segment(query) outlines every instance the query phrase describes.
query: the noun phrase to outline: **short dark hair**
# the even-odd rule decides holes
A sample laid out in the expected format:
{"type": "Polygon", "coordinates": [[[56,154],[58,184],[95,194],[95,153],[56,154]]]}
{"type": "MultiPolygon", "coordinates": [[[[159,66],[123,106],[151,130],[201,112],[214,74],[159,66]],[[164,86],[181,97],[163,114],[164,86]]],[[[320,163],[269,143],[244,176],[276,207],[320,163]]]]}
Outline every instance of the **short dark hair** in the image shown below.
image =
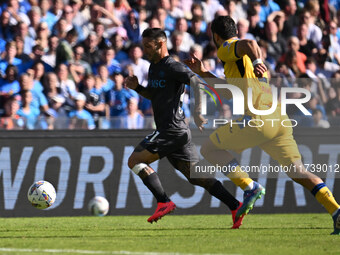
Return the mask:
{"type": "Polygon", "coordinates": [[[255,8],[253,8],[249,7],[247,11],[247,15],[248,19],[250,17],[256,16],[257,14],[257,12],[255,8]]]}
{"type": "Polygon", "coordinates": [[[78,33],[76,29],[74,28],[73,28],[67,32],[66,36],[77,37],[78,37],[78,33]]]}
{"type": "Polygon", "coordinates": [[[305,65],[312,64],[312,63],[316,64],[316,60],[312,57],[308,57],[305,62],[305,65]]]}
{"type": "Polygon", "coordinates": [[[144,38],[149,38],[155,40],[160,38],[167,39],[166,33],[163,30],[159,28],[148,28],[143,31],[142,36],[144,38]]]}
{"type": "Polygon", "coordinates": [[[11,64],[8,64],[5,70],[6,77],[8,73],[10,70],[13,70],[15,78],[16,80],[18,77],[18,68],[15,66],[11,64]]]}
{"type": "Polygon", "coordinates": [[[142,48],[141,44],[137,43],[132,43],[128,49],[129,52],[131,50],[137,48],[143,49],[142,48]]]}
{"type": "Polygon", "coordinates": [[[203,21],[203,18],[200,16],[193,16],[192,21],[191,19],[192,24],[194,22],[198,22],[203,21]]]}
{"type": "Polygon", "coordinates": [[[221,37],[222,39],[226,40],[231,38],[237,36],[237,28],[234,20],[229,16],[219,16],[213,20],[211,25],[211,29],[213,33],[215,33],[221,37]]]}
{"type": "Polygon", "coordinates": [[[280,8],[283,10],[288,6],[290,5],[290,1],[288,0],[281,0],[279,6],[280,4],[280,8]]]}

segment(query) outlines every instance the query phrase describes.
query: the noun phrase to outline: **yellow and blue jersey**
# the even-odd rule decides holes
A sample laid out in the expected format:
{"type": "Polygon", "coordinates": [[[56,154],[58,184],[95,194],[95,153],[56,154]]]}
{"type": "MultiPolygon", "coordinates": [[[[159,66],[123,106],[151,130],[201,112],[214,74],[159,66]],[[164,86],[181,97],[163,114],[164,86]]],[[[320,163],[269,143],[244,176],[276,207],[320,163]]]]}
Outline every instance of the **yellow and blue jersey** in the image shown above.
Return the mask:
{"type": "Polygon", "coordinates": [[[258,146],[266,152],[281,165],[287,166],[301,159],[296,142],[293,137],[291,127],[286,127],[281,125],[281,121],[285,121],[289,125],[290,121],[287,115],[281,115],[279,104],[273,114],[257,116],[251,113],[248,107],[248,88],[252,88],[252,100],[254,108],[258,110],[266,110],[271,108],[273,100],[271,89],[267,81],[267,74],[265,73],[263,78],[259,79],[255,76],[252,62],[247,55],[241,57],[237,55],[236,49],[239,39],[228,39],[218,49],[217,55],[224,65],[224,71],[227,83],[236,86],[241,89],[244,95],[245,113],[240,119],[236,120],[236,124],[229,123],[218,128],[210,135],[210,139],[216,147],[225,150],[232,150],[240,154],[245,149],[258,146]],[[272,124],[269,120],[276,119],[277,121],[272,124]],[[255,127],[249,125],[250,120],[255,127]],[[243,120],[245,125],[240,124],[243,120]]]}
{"type": "Polygon", "coordinates": [[[223,62],[224,68],[224,72],[226,79],[228,83],[236,86],[241,89],[245,97],[245,106],[246,114],[251,115],[247,105],[248,91],[248,87],[252,88],[252,101],[255,109],[264,110],[270,108],[272,104],[272,95],[271,88],[267,81],[267,73],[264,73],[263,78],[258,79],[255,75],[253,65],[251,59],[246,55],[241,57],[237,55],[236,49],[239,39],[229,39],[224,42],[219,48],[217,52],[218,58],[223,62]]]}

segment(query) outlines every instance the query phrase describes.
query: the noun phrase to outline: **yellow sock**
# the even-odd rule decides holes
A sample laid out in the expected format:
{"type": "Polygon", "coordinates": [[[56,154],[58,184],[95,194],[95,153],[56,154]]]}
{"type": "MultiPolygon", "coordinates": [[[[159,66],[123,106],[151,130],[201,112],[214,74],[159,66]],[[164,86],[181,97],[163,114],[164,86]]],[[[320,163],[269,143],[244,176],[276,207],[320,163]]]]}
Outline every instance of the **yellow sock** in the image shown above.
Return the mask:
{"type": "Polygon", "coordinates": [[[227,175],[227,176],[232,182],[243,190],[253,181],[246,172],[242,171],[242,170],[238,164],[233,171],[228,174],[227,175]]]}
{"type": "MultiPolygon", "coordinates": [[[[332,215],[336,210],[340,208],[340,206],[336,201],[332,193],[324,183],[321,184],[323,184],[321,188],[315,192],[315,197],[319,203],[323,205],[324,207],[328,212],[328,213],[332,215]]],[[[319,183],[316,187],[319,185],[320,185],[319,183]]],[[[313,191],[315,188],[312,191],[313,194],[313,191]]]]}

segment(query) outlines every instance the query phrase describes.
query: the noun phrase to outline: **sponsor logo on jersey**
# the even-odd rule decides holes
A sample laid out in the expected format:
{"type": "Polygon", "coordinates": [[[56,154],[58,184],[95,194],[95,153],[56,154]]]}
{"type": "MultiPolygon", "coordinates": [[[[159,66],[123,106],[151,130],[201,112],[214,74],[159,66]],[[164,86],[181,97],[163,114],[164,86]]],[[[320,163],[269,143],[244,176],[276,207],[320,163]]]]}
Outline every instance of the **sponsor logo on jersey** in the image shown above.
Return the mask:
{"type": "Polygon", "coordinates": [[[151,88],[165,88],[165,86],[166,80],[149,80],[149,84],[151,88]]]}

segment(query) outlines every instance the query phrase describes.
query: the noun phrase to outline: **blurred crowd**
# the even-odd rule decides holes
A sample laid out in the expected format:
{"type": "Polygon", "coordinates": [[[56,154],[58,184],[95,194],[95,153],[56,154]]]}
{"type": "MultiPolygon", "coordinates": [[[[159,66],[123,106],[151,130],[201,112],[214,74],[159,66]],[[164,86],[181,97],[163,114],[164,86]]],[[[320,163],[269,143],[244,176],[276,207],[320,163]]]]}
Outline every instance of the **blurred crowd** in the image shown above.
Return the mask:
{"type": "MultiPolygon", "coordinates": [[[[40,129],[77,128],[94,129],[125,128],[130,129],[153,128],[151,102],[124,86],[124,78],[128,75],[136,75],[141,85],[147,86],[149,62],[143,58],[143,50],[141,46],[141,34],[147,27],[159,27],[165,30],[168,36],[169,53],[180,62],[193,53],[202,60],[206,68],[219,77],[223,77],[223,65],[217,58],[217,50],[212,41],[209,25],[216,15],[230,15],[237,24],[239,39],[255,39],[261,47],[263,58],[269,70],[270,82],[275,87],[301,87],[310,90],[313,98],[304,105],[312,115],[310,118],[302,118],[302,126],[325,127],[340,125],[340,0],[220,0],[193,1],[189,0],[130,0],[5,0],[0,2],[0,129],[40,129]]],[[[218,111],[213,107],[209,114],[226,118],[231,118],[231,102],[227,101],[218,111]]],[[[186,116],[190,118],[189,103],[189,88],[182,104],[186,116]]],[[[297,108],[291,107],[287,110],[291,117],[298,117],[302,114],[297,108]]],[[[298,98],[303,95],[294,92],[291,97],[298,98]]]]}

